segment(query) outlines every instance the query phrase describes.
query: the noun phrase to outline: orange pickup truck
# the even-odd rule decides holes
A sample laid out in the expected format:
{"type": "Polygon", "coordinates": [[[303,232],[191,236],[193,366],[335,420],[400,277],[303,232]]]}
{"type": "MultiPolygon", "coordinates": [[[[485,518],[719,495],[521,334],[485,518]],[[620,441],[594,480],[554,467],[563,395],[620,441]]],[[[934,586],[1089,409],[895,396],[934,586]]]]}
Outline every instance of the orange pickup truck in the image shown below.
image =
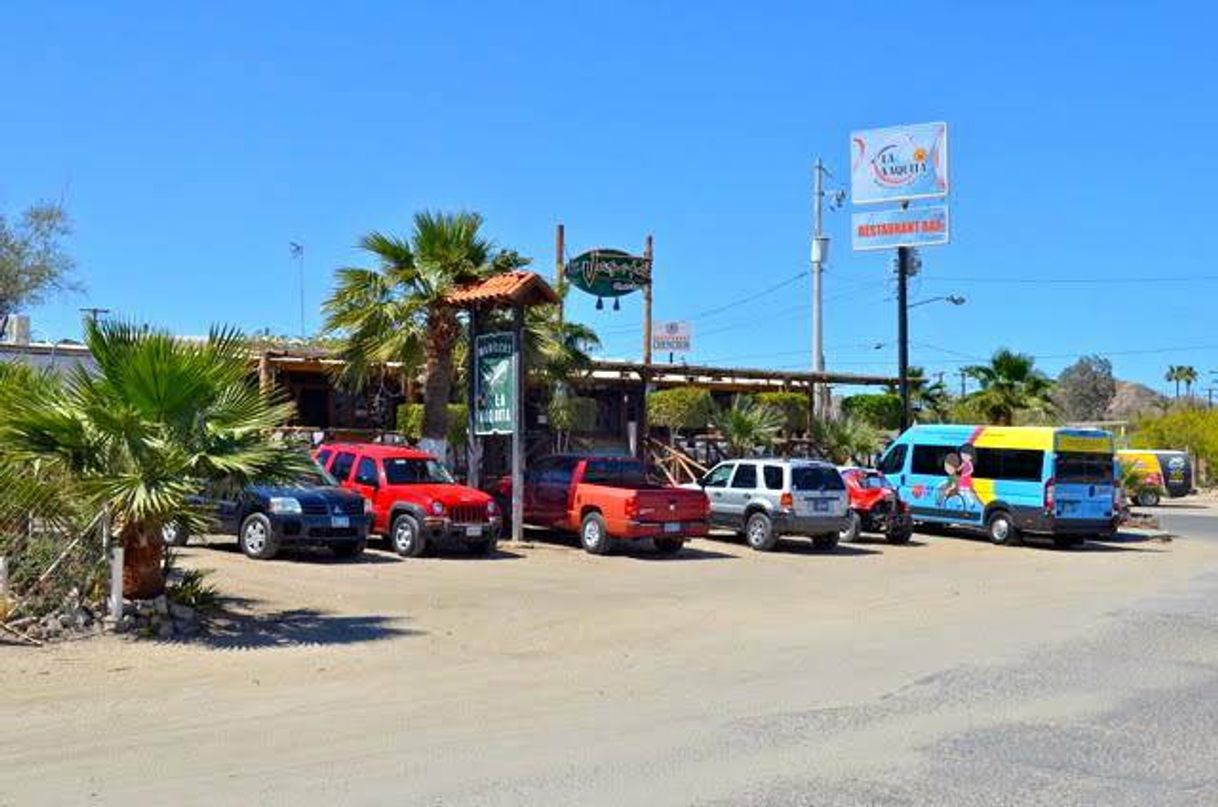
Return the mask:
{"type": "MultiPolygon", "coordinates": [[[[658,552],[676,554],[689,538],[706,536],[708,529],[708,500],[703,492],[662,486],[651,483],[641,462],[629,457],[557,455],[543,458],[532,465],[525,475],[524,520],[527,525],[578,533],[585,551],[595,554],[606,554],[611,550],[614,540],[650,539],[658,552]]],[[[501,481],[494,492],[504,506],[510,500],[510,481],[501,481]]]]}

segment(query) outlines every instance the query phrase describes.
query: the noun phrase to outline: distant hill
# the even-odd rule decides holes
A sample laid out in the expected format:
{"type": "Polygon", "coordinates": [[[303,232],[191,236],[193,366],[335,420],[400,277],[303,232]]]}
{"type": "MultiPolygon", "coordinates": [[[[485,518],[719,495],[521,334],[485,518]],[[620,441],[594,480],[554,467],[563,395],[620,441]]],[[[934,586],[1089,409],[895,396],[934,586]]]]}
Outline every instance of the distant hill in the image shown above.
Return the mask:
{"type": "Polygon", "coordinates": [[[1141,416],[1159,412],[1161,404],[1165,403],[1168,399],[1143,384],[1117,380],[1116,394],[1107,411],[1106,420],[1134,420],[1141,416]]]}

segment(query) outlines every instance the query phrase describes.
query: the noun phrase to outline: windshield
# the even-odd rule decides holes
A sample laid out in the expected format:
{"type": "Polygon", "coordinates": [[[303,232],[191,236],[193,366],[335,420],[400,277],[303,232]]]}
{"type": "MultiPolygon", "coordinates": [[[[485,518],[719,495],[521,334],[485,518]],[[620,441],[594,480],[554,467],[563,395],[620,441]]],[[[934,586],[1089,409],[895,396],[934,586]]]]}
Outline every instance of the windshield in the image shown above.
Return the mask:
{"type": "Polygon", "coordinates": [[[891,489],[891,485],[883,475],[877,473],[875,474],[860,474],[858,477],[859,486],[865,489],[891,489]]]}
{"type": "Polygon", "coordinates": [[[1056,457],[1055,478],[1058,483],[1109,484],[1114,482],[1114,458],[1109,454],[1072,452],[1059,452],[1056,457]]]}
{"type": "Polygon", "coordinates": [[[838,491],[846,489],[838,471],[833,468],[822,466],[797,465],[792,467],[792,486],[794,490],[805,491],[838,491]]]}
{"type": "Polygon", "coordinates": [[[589,460],[586,466],[583,481],[588,484],[602,485],[612,487],[635,488],[647,486],[648,482],[646,471],[642,463],[630,460],[589,460]]]}
{"type": "Polygon", "coordinates": [[[390,458],[383,461],[386,480],[388,485],[419,484],[433,483],[450,484],[454,482],[453,477],[443,465],[433,459],[390,458]]]}

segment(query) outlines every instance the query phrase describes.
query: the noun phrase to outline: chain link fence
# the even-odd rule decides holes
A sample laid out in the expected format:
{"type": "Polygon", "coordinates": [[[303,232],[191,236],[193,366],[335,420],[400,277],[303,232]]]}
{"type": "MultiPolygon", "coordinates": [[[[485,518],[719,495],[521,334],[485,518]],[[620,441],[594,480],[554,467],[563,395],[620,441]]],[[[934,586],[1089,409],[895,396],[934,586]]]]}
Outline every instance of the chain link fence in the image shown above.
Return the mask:
{"type": "Polygon", "coordinates": [[[22,469],[0,467],[0,623],[9,635],[21,635],[23,627],[65,608],[78,611],[83,607],[101,615],[107,593],[108,578],[102,517],[84,505],[68,480],[22,469]]]}

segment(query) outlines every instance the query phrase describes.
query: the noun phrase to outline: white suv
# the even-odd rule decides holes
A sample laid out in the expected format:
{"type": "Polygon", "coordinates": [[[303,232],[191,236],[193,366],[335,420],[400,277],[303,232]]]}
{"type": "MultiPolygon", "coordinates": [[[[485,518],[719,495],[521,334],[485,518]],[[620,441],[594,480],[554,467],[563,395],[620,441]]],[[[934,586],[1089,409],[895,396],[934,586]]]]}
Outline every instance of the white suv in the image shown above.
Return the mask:
{"type": "Polygon", "coordinates": [[[781,535],[811,536],[815,549],[828,550],[836,546],[840,532],[848,526],[849,516],[848,492],[838,470],[831,464],[814,460],[742,459],[722,462],[714,467],[697,483],[687,486],[704,490],[710,502],[710,519],[713,526],[725,527],[743,533],[752,548],[763,552],[773,549],[781,535]]]}

